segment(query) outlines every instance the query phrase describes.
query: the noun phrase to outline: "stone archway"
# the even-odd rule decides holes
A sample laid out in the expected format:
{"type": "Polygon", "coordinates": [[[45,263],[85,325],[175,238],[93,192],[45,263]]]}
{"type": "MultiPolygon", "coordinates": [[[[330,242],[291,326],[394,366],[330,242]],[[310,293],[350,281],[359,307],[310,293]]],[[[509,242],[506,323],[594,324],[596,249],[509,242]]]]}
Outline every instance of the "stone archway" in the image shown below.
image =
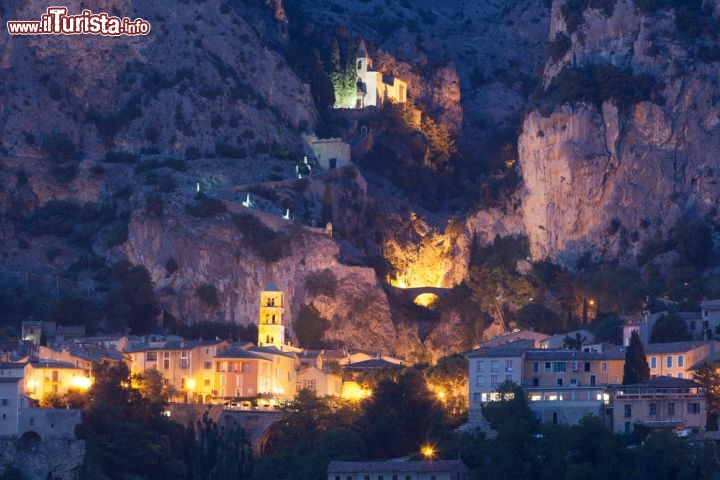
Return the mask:
{"type": "Polygon", "coordinates": [[[41,444],[42,440],[41,436],[37,432],[33,431],[26,431],[20,438],[18,444],[18,448],[22,450],[31,450],[37,448],[41,444]]]}

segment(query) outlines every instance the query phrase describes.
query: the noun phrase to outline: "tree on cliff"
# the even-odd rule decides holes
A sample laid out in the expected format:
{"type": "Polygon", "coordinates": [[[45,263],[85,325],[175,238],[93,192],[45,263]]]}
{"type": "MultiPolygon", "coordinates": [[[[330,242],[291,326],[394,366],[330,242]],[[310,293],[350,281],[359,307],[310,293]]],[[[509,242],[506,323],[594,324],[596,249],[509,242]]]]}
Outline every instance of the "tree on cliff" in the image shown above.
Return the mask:
{"type": "Polygon", "coordinates": [[[349,40],[344,67],[341,63],[337,39],[333,37],[333,42],[331,48],[331,56],[332,70],[329,75],[330,80],[333,85],[335,96],[335,106],[343,108],[351,108],[355,106],[355,101],[357,93],[357,70],[355,69],[354,60],[352,53],[353,42],[349,40]]]}
{"type": "Polygon", "coordinates": [[[672,342],[687,341],[691,339],[691,335],[683,318],[676,314],[669,314],[667,315],[662,315],[657,321],[653,327],[651,333],[650,342],[655,343],[672,342]]]}
{"type": "Polygon", "coordinates": [[[630,343],[626,352],[624,367],[623,382],[624,385],[638,383],[650,379],[650,370],[639,335],[636,330],[631,333],[630,343]]]}

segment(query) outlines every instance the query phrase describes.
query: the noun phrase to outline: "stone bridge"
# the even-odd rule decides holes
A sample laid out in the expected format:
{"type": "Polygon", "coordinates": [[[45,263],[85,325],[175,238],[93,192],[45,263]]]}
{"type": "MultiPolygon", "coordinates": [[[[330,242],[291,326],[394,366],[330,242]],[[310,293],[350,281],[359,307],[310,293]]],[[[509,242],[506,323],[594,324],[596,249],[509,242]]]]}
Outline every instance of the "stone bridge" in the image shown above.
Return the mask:
{"type": "Polygon", "coordinates": [[[285,416],[285,412],[277,410],[245,410],[226,408],[222,405],[184,404],[170,404],[168,408],[171,418],[182,425],[188,425],[192,423],[198,426],[202,421],[203,415],[207,412],[209,417],[222,428],[241,427],[250,438],[255,454],[262,454],[270,433],[270,427],[285,416]]]}
{"type": "Polygon", "coordinates": [[[425,287],[402,288],[396,287],[391,287],[391,290],[394,296],[405,303],[415,303],[419,296],[425,294],[431,294],[440,297],[444,297],[452,289],[437,287],[427,286],[425,287]]]}

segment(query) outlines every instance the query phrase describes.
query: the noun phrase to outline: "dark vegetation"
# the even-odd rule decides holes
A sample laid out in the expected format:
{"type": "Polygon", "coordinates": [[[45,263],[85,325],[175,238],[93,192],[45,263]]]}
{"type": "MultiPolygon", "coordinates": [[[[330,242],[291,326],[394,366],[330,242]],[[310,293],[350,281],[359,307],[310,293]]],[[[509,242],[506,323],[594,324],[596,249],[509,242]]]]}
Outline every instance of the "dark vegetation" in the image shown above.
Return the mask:
{"type": "Polygon", "coordinates": [[[612,100],[621,109],[626,109],[635,104],[644,101],[652,101],[659,104],[665,102],[659,94],[660,87],[653,76],[647,73],[635,74],[631,71],[607,64],[594,64],[581,67],[575,67],[565,66],[561,72],[554,78],[550,86],[544,93],[544,101],[556,104],[586,102],[599,106],[605,101],[612,100]]]}
{"type": "Polygon", "coordinates": [[[304,305],[301,309],[299,314],[292,324],[295,335],[301,348],[316,349],[324,348],[323,337],[324,332],[330,327],[330,322],[321,316],[319,311],[312,305],[304,305]]]}
{"type": "Polygon", "coordinates": [[[426,389],[419,369],[412,368],[385,372],[376,382],[372,399],[355,406],[314,397],[310,392],[304,390],[290,406],[288,419],[271,432],[266,454],[256,462],[253,479],[284,478],[290,471],[297,480],[321,478],[330,460],[376,460],[408,455],[418,461],[421,444],[432,444],[437,453],[435,459],[461,459],[470,469],[470,479],[499,479],[518,478],[549,479],[640,478],[644,479],[711,478],[719,465],[714,445],[700,441],[690,443],[667,432],[652,433],[639,429],[631,435],[615,435],[595,416],[584,417],[577,426],[539,424],[531,414],[524,395],[517,385],[507,382],[497,387],[501,400],[489,404],[484,413],[499,434],[492,440],[477,432],[459,433],[451,429],[455,424],[448,421],[448,410],[426,389]]]}
{"type": "Polygon", "coordinates": [[[162,374],[152,369],[140,375],[131,376],[126,365],[116,366],[98,365],[94,372],[95,382],[87,394],[87,406],[83,412],[83,421],[77,432],[79,437],[86,440],[86,456],[80,478],[139,479],[174,479],[181,480],[230,478],[239,479],[250,478],[252,467],[252,453],[249,441],[242,430],[222,428],[206,417],[197,425],[183,426],[162,415],[166,403],[172,392],[163,387],[162,374]]]}
{"type": "Polygon", "coordinates": [[[243,236],[243,241],[242,246],[247,247],[266,261],[269,262],[276,262],[291,252],[290,238],[284,232],[276,232],[263,224],[261,220],[250,214],[240,214],[233,217],[233,223],[243,236]]]}

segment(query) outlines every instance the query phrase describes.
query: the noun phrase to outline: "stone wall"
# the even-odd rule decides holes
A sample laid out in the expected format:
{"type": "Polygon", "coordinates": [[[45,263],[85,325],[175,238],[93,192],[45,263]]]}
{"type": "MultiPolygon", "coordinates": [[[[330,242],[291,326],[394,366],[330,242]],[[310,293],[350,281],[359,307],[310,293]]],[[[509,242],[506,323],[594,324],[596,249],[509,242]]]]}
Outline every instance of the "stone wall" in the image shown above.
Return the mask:
{"type": "Polygon", "coordinates": [[[84,460],[85,450],[85,441],[73,438],[65,439],[53,438],[36,443],[30,442],[25,444],[15,436],[11,437],[0,437],[0,468],[4,469],[8,466],[12,466],[21,470],[25,480],[72,480],[77,478],[77,473],[84,460]]]}

